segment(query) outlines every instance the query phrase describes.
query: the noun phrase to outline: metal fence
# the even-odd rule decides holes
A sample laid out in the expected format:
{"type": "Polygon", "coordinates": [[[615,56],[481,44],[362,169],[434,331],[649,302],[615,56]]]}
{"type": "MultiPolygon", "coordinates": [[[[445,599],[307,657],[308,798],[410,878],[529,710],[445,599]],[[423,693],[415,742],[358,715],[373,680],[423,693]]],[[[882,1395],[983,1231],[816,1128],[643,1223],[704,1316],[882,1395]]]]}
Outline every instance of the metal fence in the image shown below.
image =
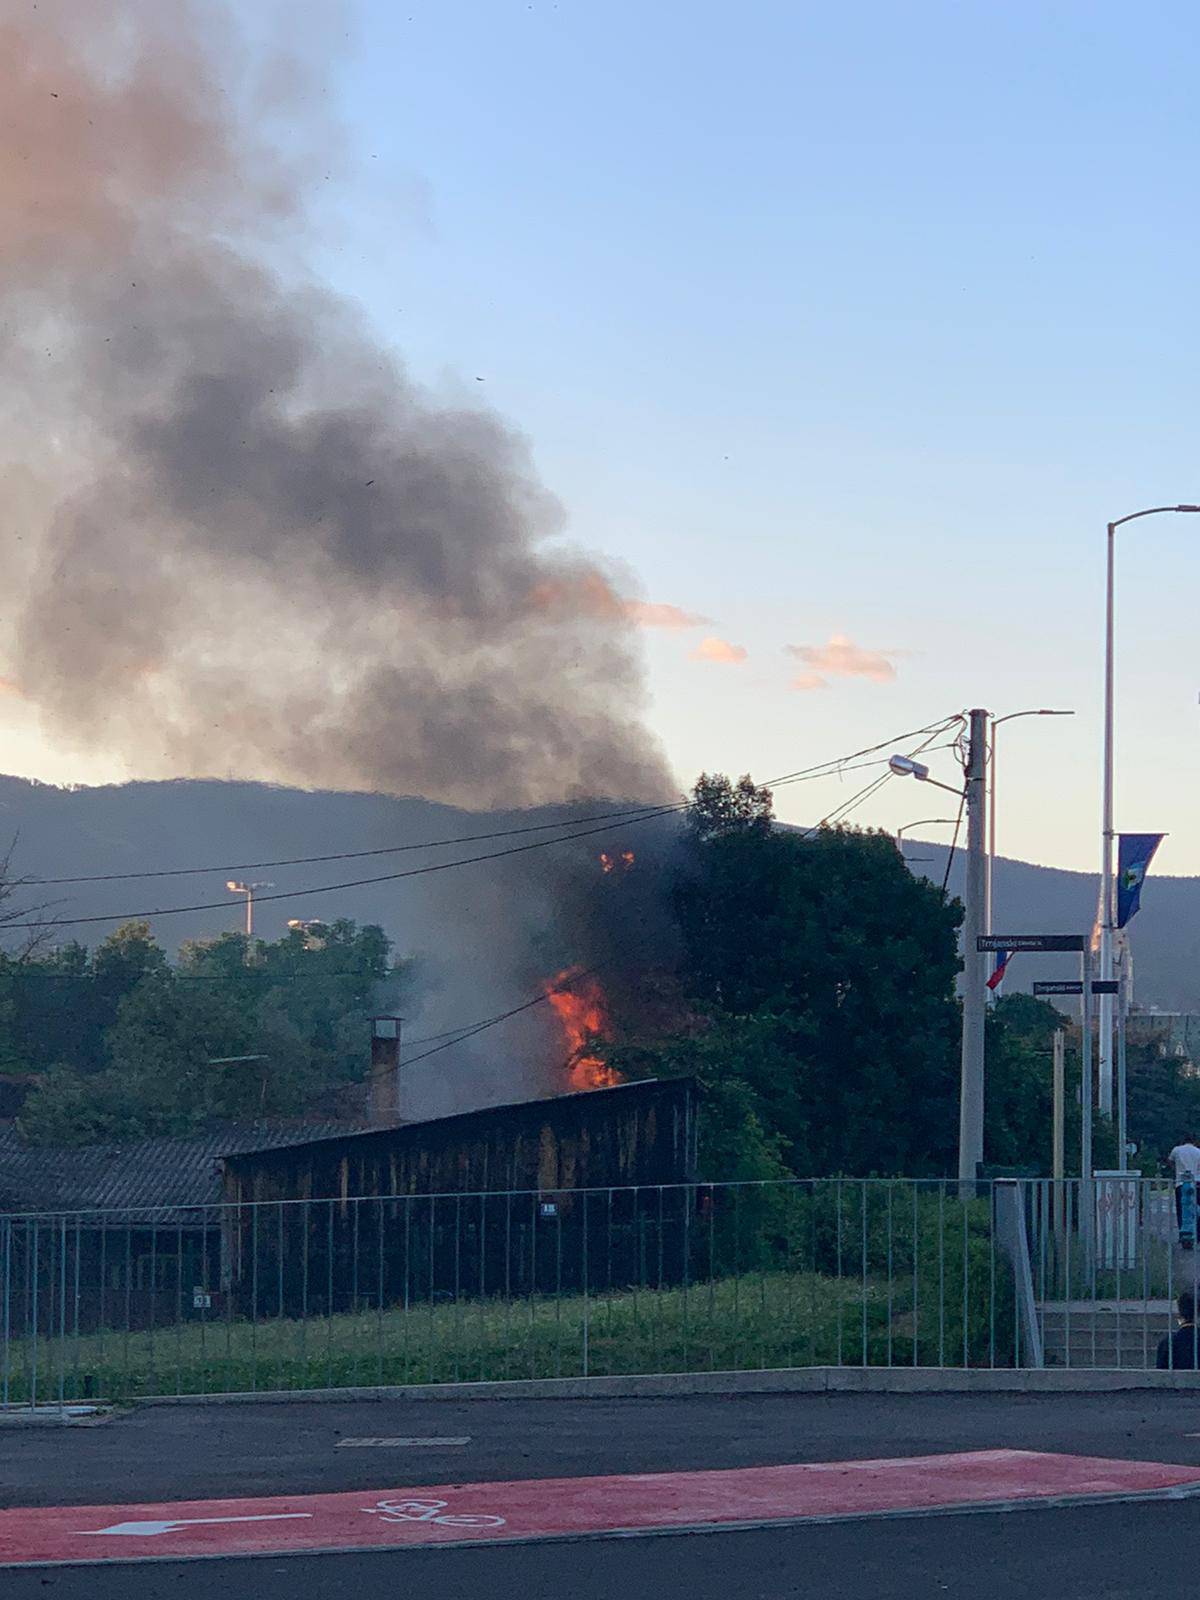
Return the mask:
{"type": "Polygon", "coordinates": [[[1131,1174],[1097,1173],[1092,1180],[1034,1181],[1021,1185],[1032,1297],[1046,1365],[1092,1368],[1154,1369],[1163,1339],[1169,1340],[1164,1353],[1166,1366],[1200,1367],[1200,1337],[1194,1329],[1174,1346],[1169,1339],[1178,1326],[1178,1299],[1185,1292],[1200,1300],[1200,1258],[1194,1246],[1194,1218],[1182,1240],[1175,1188],[1170,1182],[1131,1174]]]}
{"type": "Polygon", "coordinates": [[[1010,1367],[1053,1361],[1108,1365],[1107,1317],[1123,1318],[1115,1356],[1151,1364],[1181,1278],[1170,1192],[1161,1185],[1126,1183],[1107,1222],[1098,1185],[982,1184],[967,1198],[949,1181],[823,1179],[786,1182],[346,1198],[151,1210],[18,1215],[0,1218],[0,1403],[11,1406],[129,1399],[135,1396],[815,1366],[1010,1367]]]}

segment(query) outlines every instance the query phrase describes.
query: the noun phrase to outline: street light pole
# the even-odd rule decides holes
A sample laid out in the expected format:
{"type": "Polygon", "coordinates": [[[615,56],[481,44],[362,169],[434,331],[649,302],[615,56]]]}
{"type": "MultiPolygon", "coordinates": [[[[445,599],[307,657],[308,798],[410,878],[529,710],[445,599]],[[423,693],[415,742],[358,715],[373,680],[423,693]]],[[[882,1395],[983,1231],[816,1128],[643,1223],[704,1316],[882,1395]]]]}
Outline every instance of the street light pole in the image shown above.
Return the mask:
{"type": "Polygon", "coordinates": [[[967,847],[964,888],[962,1030],[959,1149],[959,1183],[962,1196],[973,1196],[983,1149],[985,1066],[984,1051],[986,1013],[985,956],[978,948],[978,939],[983,930],[986,890],[987,791],[986,776],[989,713],[979,708],[970,710],[966,770],[967,847]]]}
{"type": "Polygon", "coordinates": [[[228,880],[226,887],[229,892],[245,896],[245,932],[248,942],[253,936],[253,900],[255,891],[260,889],[274,887],[272,883],[257,881],[248,883],[237,880],[228,880]]]}
{"type": "MultiPolygon", "coordinates": [[[[1182,504],[1145,509],[1107,523],[1106,558],[1105,654],[1100,921],[1100,977],[1107,983],[1114,979],[1115,892],[1113,855],[1114,831],[1113,777],[1114,773],[1115,581],[1115,531],[1126,523],[1159,514],[1200,512],[1200,505],[1182,504]]],[[[1101,1112],[1111,1117],[1113,1106],[1113,996],[1101,992],[1099,1011],[1099,1098],[1101,1112]]]]}
{"type": "Polygon", "coordinates": [[[997,729],[1002,723],[1030,716],[1070,716],[1075,714],[1071,710],[1031,709],[992,719],[989,747],[988,808],[989,819],[985,916],[985,933],[993,933],[993,877],[996,852],[996,814],[997,729]]]}

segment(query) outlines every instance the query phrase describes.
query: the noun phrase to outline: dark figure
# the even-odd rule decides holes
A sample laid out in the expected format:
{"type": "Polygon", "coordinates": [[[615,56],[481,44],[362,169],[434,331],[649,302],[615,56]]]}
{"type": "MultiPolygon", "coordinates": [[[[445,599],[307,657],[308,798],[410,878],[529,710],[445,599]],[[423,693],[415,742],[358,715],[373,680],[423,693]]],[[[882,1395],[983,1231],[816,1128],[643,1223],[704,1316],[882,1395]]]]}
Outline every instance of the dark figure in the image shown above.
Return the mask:
{"type": "Polygon", "coordinates": [[[1184,1290],[1179,1294],[1177,1303],[1180,1325],[1172,1335],[1163,1337],[1158,1346],[1156,1365],[1159,1370],[1196,1370],[1200,1363],[1198,1359],[1198,1347],[1200,1343],[1200,1334],[1195,1321],[1195,1296],[1191,1290],[1184,1290]]]}

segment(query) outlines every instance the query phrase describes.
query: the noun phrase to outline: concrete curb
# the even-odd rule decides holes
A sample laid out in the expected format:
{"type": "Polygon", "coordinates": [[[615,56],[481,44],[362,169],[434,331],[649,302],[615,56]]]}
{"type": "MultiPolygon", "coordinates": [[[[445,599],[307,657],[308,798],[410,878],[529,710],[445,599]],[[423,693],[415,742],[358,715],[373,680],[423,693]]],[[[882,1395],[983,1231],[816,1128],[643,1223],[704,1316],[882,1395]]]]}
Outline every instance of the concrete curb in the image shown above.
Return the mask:
{"type": "Polygon", "coordinates": [[[43,1404],[32,1408],[14,1406],[0,1407],[0,1430],[10,1428],[76,1426],[91,1425],[107,1420],[112,1414],[112,1408],[104,1404],[78,1405],[69,1403],[64,1407],[43,1404]]]}
{"type": "Polygon", "coordinates": [[[955,1394],[1000,1393],[1018,1394],[1095,1393],[1138,1390],[1200,1390],[1200,1372],[1167,1372],[1118,1369],[956,1369],[816,1367],[745,1372],[717,1372],[390,1386],[369,1386],[297,1391],[268,1391],[142,1397],[133,1402],[138,1406],[325,1403],[344,1401],[440,1401],[623,1398],[658,1398],[768,1394],[955,1394]]]}

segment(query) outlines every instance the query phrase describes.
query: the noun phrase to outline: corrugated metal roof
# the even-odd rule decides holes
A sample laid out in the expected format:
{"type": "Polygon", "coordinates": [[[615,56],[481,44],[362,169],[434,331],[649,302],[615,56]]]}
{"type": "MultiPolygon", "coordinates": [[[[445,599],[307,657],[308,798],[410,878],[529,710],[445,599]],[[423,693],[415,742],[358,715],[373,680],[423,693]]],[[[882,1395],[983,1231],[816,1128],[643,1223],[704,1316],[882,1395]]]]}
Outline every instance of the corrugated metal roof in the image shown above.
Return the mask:
{"type": "Polygon", "coordinates": [[[157,1138],[128,1143],[66,1147],[34,1146],[22,1141],[14,1128],[0,1127],[0,1212],[71,1211],[201,1206],[222,1200],[220,1161],[225,1155],[251,1145],[260,1149],[279,1148],[358,1129],[330,1123],[258,1122],[228,1124],[192,1138],[157,1138]]]}

